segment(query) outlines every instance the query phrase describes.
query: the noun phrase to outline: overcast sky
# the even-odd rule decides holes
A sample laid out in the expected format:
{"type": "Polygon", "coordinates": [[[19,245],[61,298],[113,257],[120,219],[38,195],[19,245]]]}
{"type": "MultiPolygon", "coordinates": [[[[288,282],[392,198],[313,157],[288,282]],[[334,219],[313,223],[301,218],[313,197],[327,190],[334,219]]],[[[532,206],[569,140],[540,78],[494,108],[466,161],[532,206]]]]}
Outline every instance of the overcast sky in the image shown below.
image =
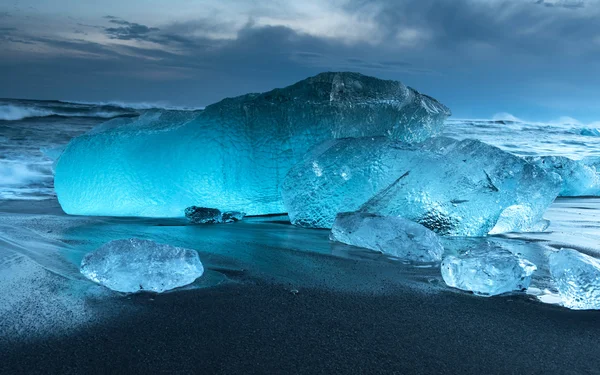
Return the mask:
{"type": "Polygon", "coordinates": [[[501,111],[530,120],[551,120],[565,115],[587,122],[600,120],[600,2],[595,0],[293,0],[248,1],[234,0],[0,0],[0,97],[97,101],[160,102],[173,105],[204,106],[225,97],[285,86],[322,71],[355,71],[383,78],[396,79],[438,99],[452,109],[455,117],[488,118],[501,111]]]}

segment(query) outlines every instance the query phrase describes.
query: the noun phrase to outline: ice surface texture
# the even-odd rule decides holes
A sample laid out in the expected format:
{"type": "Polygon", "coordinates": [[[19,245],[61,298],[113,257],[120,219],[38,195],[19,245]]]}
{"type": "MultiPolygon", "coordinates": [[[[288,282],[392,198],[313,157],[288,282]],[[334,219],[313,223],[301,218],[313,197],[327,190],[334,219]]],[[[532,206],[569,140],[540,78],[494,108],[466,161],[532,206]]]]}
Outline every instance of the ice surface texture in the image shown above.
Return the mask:
{"type": "Polygon", "coordinates": [[[549,262],[551,275],[562,299],[564,306],[573,309],[581,310],[586,309],[600,309],[600,260],[571,249],[563,249],[549,255],[549,262]]]}
{"type": "Polygon", "coordinates": [[[500,234],[518,230],[520,232],[544,232],[550,225],[550,220],[543,219],[535,223],[533,222],[532,217],[535,215],[533,211],[529,206],[517,205],[513,205],[503,210],[496,224],[488,234],[500,234]]]}
{"type": "Polygon", "coordinates": [[[528,288],[531,281],[531,276],[537,268],[534,264],[525,259],[521,255],[516,255],[507,250],[490,245],[486,248],[478,250],[473,250],[461,255],[451,255],[444,258],[441,267],[442,277],[448,286],[467,291],[471,291],[475,294],[485,296],[492,296],[528,288]]]}
{"type": "Polygon", "coordinates": [[[197,251],[158,243],[149,240],[133,239],[111,241],[93,252],[86,255],[82,261],[80,268],[81,273],[89,279],[104,286],[116,291],[133,293],[143,291],[162,292],[190,284],[205,272],[197,251]]]}
{"type": "Polygon", "coordinates": [[[444,250],[436,234],[421,225],[400,217],[386,217],[368,213],[355,212],[339,213],[333,225],[330,238],[332,240],[355,246],[374,250],[406,260],[421,262],[427,262],[440,261],[444,250]]]}
{"type": "Polygon", "coordinates": [[[579,161],[560,156],[544,156],[540,157],[527,157],[526,159],[530,162],[537,165],[550,172],[554,172],[560,175],[563,181],[562,188],[560,192],[560,196],[596,196],[600,195],[600,176],[595,165],[597,158],[590,158],[579,161]]]}
{"type": "Polygon", "coordinates": [[[213,208],[200,207],[192,206],[185,209],[185,215],[191,222],[196,224],[217,223],[228,223],[242,220],[246,214],[242,212],[232,211],[221,212],[220,210],[213,208]]]}
{"type": "Polygon", "coordinates": [[[309,148],[325,140],[334,138],[384,135],[394,139],[412,142],[421,141],[440,132],[450,110],[434,99],[421,94],[399,82],[382,80],[355,73],[322,73],[285,88],[223,100],[196,112],[167,111],[149,112],[137,119],[118,119],[110,121],[92,132],[72,140],[61,156],[56,168],[55,189],[62,208],[69,214],[164,217],[182,217],[185,208],[193,205],[243,211],[250,215],[285,212],[279,190],[280,183],[291,166],[300,160],[309,148]]]}
{"type": "Polygon", "coordinates": [[[457,141],[449,138],[433,138],[419,145],[412,145],[379,137],[329,140],[311,150],[302,161],[291,169],[282,186],[282,194],[292,223],[303,226],[327,228],[331,227],[337,213],[359,210],[387,216],[400,216],[419,223],[440,234],[475,236],[485,235],[495,226],[501,214],[510,206],[518,206],[522,209],[511,208],[510,214],[519,216],[519,220],[511,220],[505,213],[504,220],[510,224],[503,226],[506,231],[513,231],[536,224],[557,195],[560,188],[560,179],[554,174],[550,174],[518,157],[476,140],[457,141]]]}

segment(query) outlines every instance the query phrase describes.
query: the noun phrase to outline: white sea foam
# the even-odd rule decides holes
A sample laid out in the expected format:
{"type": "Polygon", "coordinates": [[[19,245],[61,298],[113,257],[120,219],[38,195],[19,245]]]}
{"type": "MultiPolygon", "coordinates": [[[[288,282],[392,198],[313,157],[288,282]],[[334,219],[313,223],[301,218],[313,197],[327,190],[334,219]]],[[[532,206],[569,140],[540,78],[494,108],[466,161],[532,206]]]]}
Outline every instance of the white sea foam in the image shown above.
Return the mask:
{"type": "Polygon", "coordinates": [[[18,121],[30,118],[54,116],[73,117],[88,117],[111,118],[128,114],[124,112],[95,110],[75,112],[62,111],[58,109],[54,109],[13,105],[0,105],[0,120],[9,121],[18,121]]]}
{"type": "Polygon", "coordinates": [[[133,102],[111,101],[100,101],[96,102],[92,101],[71,101],[63,103],[69,103],[86,105],[95,106],[109,106],[121,108],[125,109],[144,110],[157,109],[190,111],[201,110],[205,108],[202,106],[197,107],[177,106],[162,102],[133,102]]]}
{"type": "Polygon", "coordinates": [[[34,182],[49,178],[50,176],[42,171],[34,169],[33,166],[27,164],[23,164],[11,161],[0,161],[0,176],[1,186],[25,186],[34,182]]]}
{"type": "Polygon", "coordinates": [[[0,105],[0,120],[11,121],[15,121],[33,117],[44,117],[53,115],[53,113],[47,110],[29,107],[25,107],[13,105],[0,105]]]}

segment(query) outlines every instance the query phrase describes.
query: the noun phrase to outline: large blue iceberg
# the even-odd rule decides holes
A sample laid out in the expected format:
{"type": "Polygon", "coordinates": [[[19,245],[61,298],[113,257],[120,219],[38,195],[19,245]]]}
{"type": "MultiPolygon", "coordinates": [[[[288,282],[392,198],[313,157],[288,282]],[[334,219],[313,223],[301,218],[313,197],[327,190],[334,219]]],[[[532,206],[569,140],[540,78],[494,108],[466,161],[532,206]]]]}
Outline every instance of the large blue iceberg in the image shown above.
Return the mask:
{"type": "Polygon", "coordinates": [[[299,161],[309,148],[325,140],[346,137],[381,136],[408,142],[418,142],[441,132],[444,121],[450,114],[449,109],[437,101],[396,81],[381,80],[355,73],[322,73],[285,88],[259,94],[250,94],[224,100],[195,112],[169,111],[149,112],[137,119],[118,119],[110,121],[89,133],[71,141],[56,164],[55,189],[62,208],[69,214],[164,217],[182,217],[187,206],[211,207],[241,211],[251,215],[285,212],[279,189],[281,181],[292,166],[299,161]]]}
{"type": "Polygon", "coordinates": [[[386,216],[399,216],[418,222],[441,235],[483,236],[493,229],[502,216],[504,231],[516,231],[529,228],[540,221],[544,212],[557,196],[561,185],[559,177],[495,147],[476,140],[457,141],[450,138],[436,137],[415,146],[381,137],[342,139],[327,141],[311,150],[302,161],[291,169],[282,186],[282,192],[289,216],[294,224],[309,227],[330,228],[339,212],[359,210],[386,216]],[[508,215],[518,215],[518,220],[511,219],[508,215]]]}

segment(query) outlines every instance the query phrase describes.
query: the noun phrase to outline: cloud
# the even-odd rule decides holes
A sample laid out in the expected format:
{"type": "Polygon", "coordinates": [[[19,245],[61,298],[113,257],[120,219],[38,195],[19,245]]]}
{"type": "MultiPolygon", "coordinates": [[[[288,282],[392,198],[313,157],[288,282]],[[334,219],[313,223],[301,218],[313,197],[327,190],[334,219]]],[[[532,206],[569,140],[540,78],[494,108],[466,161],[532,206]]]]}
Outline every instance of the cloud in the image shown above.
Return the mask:
{"type": "Polygon", "coordinates": [[[113,16],[105,16],[109,21],[110,23],[118,25],[118,27],[110,27],[104,29],[106,33],[111,39],[130,40],[148,40],[151,38],[151,34],[160,31],[160,29],[155,27],[150,27],[140,24],[126,21],[113,16]]]}
{"type": "Polygon", "coordinates": [[[72,96],[89,95],[90,100],[126,99],[131,100],[167,100],[194,105],[204,105],[223,97],[250,91],[259,91],[287,84],[323,70],[352,70],[391,79],[399,79],[449,104],[457,114],[489,110],[482,117],[505,109],[522,116],[524,105],[546,111],[555,118],[570,108],[589,109],[590,97],[597,97],[600,72],[595,63],[599,58],[597,20],[600,16],[600,6],[597,1],[535,0],[346,0],[289,2],[281,0],[261,2],[207,0],[197,7],[175,0],[167,6],[159,4],[146,12],[134,11],[141,4],[133,0],[111,10],[111,14],[51,16],[38,13],[3,19],[4,36],[0,36],[0,72],[0,96],[39,95],[45,92],[50,99],[64,92],[72,96]],[[556,87],[570,87],[562,90],[546,90],[539,82],[554,82],[556,87]],[[547,103],[561,103],[560,114],[550,114],[553,106],[547,103]],[[137,14],[139,18],[131,19],[124,14],[137,14]],[[38,72],[41,77],[31,77],[30,71],[38,72]],[[588,87],[584,92],[572,86],[588,87]],[[490,111],[490,103],[500,103],[490,111]]]}
{"type": "Polygon", "coordinates": [[[534,4],[542,5],[548,7],[560,7],[570,9],[575,9],[582,8],[586,5],[583,0],[537,0],[534,4]]]}

